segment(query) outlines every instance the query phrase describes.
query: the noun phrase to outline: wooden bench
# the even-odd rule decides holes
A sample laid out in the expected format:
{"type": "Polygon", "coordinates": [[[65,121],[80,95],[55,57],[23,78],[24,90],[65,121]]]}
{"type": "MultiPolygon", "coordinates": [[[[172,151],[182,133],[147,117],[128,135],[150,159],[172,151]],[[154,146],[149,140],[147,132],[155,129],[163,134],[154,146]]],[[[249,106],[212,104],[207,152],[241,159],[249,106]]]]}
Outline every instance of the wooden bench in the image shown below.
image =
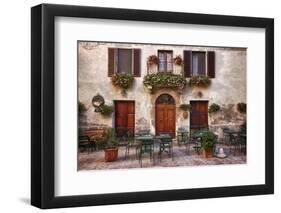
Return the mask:
{"type": "Polygon", "coordinates": [[[82,141],[80,140],[79,139],[79,143],[83,141],[84,139],[85,141],[85,138],[88,138],[89,146],[91,150],[96,150],[97,146],[96,145],[97,140],[98,140],[104,137],[105,135],[105,130],[103,129],[89,129],[82,131],[82,134],[78,137],[82,139],[82,141]]]}

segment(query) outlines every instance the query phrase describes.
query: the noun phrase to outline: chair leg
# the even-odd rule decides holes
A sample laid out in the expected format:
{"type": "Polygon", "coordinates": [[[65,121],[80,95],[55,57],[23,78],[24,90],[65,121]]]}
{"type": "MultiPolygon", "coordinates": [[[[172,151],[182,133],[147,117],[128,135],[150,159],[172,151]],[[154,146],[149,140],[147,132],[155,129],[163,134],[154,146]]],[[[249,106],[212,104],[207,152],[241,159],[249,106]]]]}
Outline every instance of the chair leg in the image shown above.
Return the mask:
{"type": "Polygon", "coordinates": [[[174,160],[173,155],[173,145],[171,143],[171,156],[172,160],[174,160]]]}
{"type": "Polygon", "coordinates": [[[139,159],[140,166],[142,169],[142,154],[140,150],[139,159]]]}

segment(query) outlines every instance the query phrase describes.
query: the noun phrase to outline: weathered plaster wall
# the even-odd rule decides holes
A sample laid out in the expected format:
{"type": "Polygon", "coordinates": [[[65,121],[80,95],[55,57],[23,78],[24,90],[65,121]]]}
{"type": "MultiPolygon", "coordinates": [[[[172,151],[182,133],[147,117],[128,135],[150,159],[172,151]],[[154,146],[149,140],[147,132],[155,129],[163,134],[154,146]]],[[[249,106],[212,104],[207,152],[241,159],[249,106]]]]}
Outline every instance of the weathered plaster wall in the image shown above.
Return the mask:
{"type": "MultiPolygon", "coordinates": [[[[79,101],[83,103],[87,109],[81,118],[80,126],[83,128],[89,128],[101,126],[114,126],[114,116],[106,118],[95,112],[91,102],[93,97],[98,93],[104,97],[106,104],[113,104],[113,100],[135,100],[135,120],[136,130],[141,129],[150,128],[153,134],[155,130],[154,111],[155,113],[155,101],[158,96],[163,93],[168,93],[173,96],[176,102],[176,129],[180,126],[189,128],[189,119],[183,119],[182,113],[177,107],[182,103],[189,103],[190,100],[208,100],[209,104],[216,103],[222,107],[221,112],[209,116],[209,126],[218,131],[218,127],[227,126],[236,126],[241,124],[245,120],[245,116],[235,110],[238,102],[246,102],[246,49],[240,48],[221,48],[207,47],[187,46],[136,44],[89,42],[79,42],[78,72],[79,80],[79,101]],[[147,73],[146,61],[148,56],[156,54],[159,49],[164,50],[173,50],[173,57],[179,55],[183,56],[183,50],[204,51],[208,51],[212,50],[216,52],[216,78],[212,79],[212,83],[208,89],[185,87],[181,95],[176,90],[166,89],[155,90],[153,94],[149,93],[142,83],[143,78],[147,73]],[[110,77],[108,77],[108,47],[125,48],[141,48],[141,77],[136,78],[132,88],[128,89],[126,97],[122,96],[120,90],[112,85],[110,77]],[[201,92],[202,96],[198,93],[201,92]]],[[[180,73],[181,69],[174,66],[176,71],[180,73]]]]}

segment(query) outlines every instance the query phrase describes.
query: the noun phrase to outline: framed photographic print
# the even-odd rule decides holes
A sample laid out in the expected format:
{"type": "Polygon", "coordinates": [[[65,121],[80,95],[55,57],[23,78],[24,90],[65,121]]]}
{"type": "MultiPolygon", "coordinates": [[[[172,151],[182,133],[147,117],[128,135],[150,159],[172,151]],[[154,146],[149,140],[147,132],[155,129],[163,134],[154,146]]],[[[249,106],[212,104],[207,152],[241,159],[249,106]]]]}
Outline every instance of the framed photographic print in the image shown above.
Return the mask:
{"type": "Polygon", "coordinates": [[[154,11],[43,4],[31,8],[32,68],[31,66],[32,108],[31,204],[41,208],[52,208],[97,205],[146,202],[266,194],[274,193],[274,20],[269,18],[246,17],[154,11]]]}

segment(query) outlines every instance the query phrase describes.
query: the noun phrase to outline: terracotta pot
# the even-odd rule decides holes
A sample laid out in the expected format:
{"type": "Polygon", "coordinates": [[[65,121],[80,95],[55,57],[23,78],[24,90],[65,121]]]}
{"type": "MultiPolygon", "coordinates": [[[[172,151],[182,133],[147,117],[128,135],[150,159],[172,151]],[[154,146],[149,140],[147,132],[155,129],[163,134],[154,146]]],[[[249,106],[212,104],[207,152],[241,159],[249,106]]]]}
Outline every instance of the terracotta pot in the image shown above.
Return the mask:
{"type": "Polygon", "coordinates": [[[206,149],[203,150],[203,155],[205,158],[209,158],[213,157],[213,148],[207,148],[209,149],[204,150],[206,149]]]}
{"type": "Polygon", "coordinates": [[[188,118],[188,113],[189,112],[185,111],[183,113],[183,118],[186,119],[188,118]]]}
{"type": "Polygon", "coordinates": [[[118,155],[118,148],[106,148],[108,149],[104,149],[105,157],[105,161],[108,162],[115,161],[117,159],[118,155]]]}

